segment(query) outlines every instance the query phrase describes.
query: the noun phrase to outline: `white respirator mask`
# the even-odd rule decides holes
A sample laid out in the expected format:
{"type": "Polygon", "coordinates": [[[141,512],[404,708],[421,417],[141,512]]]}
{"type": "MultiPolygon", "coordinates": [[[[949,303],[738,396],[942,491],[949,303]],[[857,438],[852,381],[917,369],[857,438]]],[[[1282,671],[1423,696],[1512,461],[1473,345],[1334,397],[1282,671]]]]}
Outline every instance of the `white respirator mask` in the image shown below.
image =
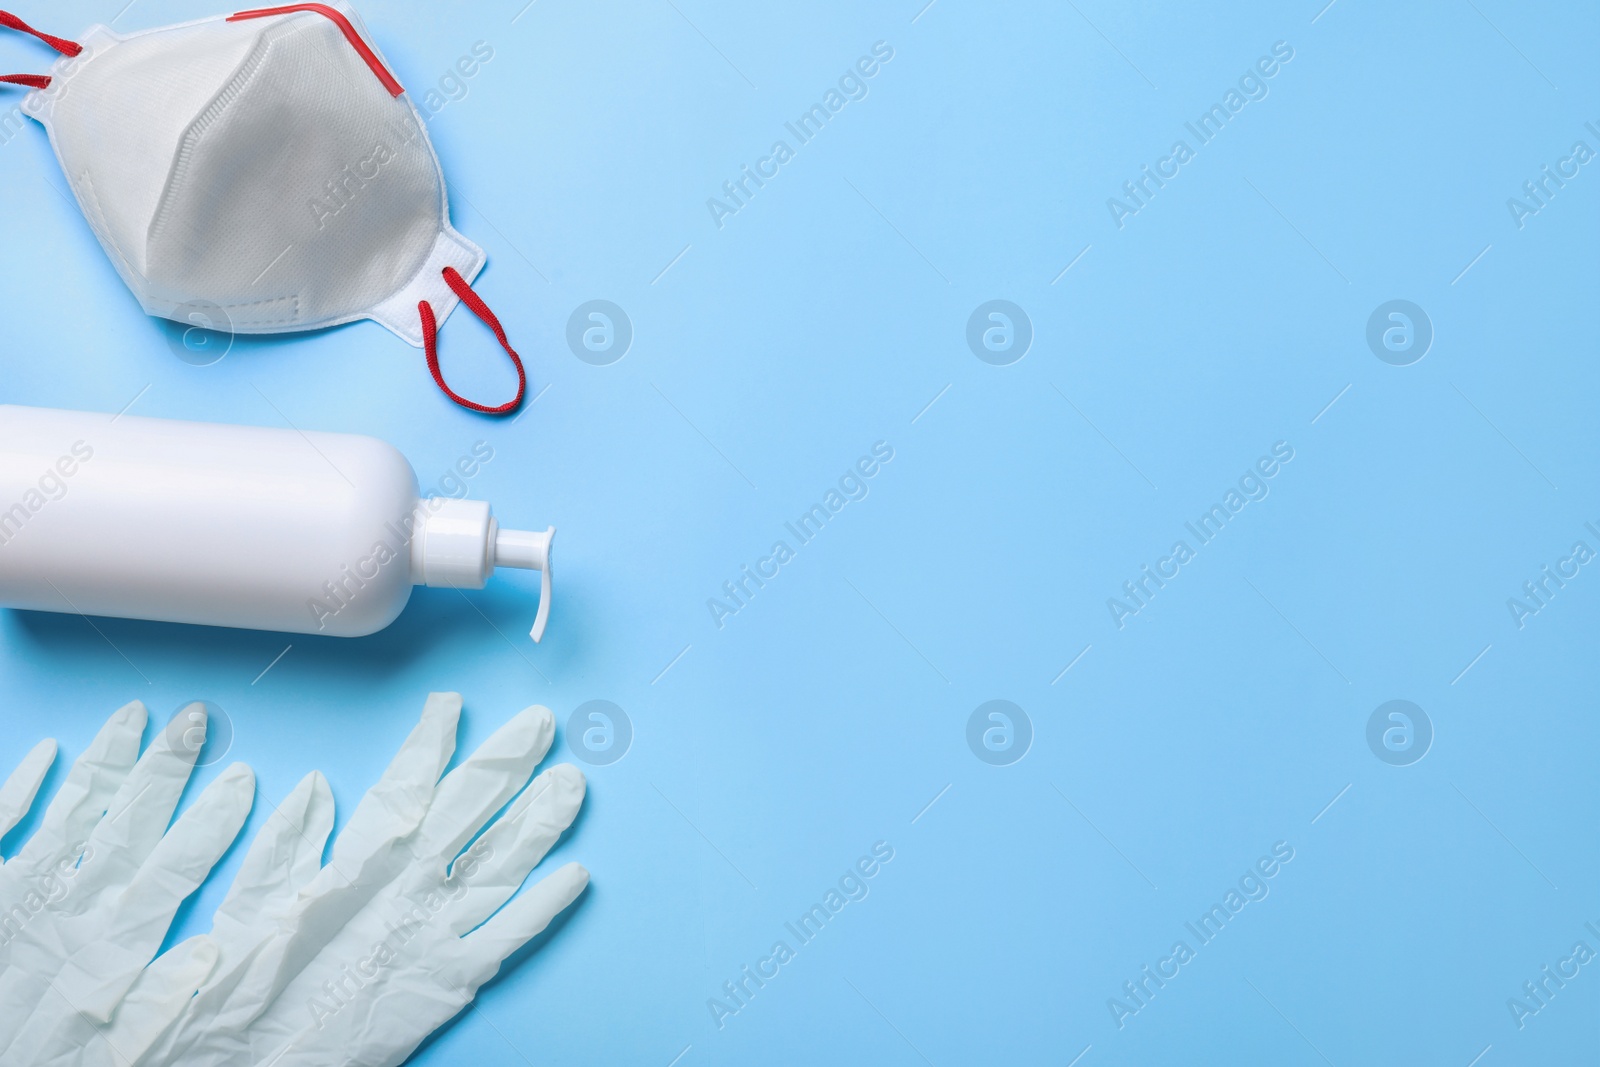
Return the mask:
{"type": "Polygon", "coordinates": [[[483,250],[451,227],[444,177],[421,116],[345,2],[244,11],[123,36],[93,25],[78,43],[40,32],[0,10],[0,25],[34,35],[62,54],[48,75],[2,75],[0,81],[31,88],[22,109],[44,126],[83,214],[118,271],[148,314],[195,326],[245,335],[305,331],[368,318],[422,349],[438,386],[461,406],[492,415],[515,411],[525,394],[526,374],[497,319],[469,286],[487,260],[483,250]],[[437,360],[437,326],[461,301],[490,327],[516,368],[519,389],[512,402],[490,407],[461,398],[446,385],[437,360]]]}

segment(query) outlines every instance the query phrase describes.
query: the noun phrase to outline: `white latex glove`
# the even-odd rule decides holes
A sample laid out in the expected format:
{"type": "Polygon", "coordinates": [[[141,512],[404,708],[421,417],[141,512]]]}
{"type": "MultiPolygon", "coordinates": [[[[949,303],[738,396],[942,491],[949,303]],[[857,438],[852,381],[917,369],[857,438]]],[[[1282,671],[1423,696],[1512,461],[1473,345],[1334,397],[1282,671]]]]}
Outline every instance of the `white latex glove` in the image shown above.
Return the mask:
{"type": "Polygon", "coordinates": [[[57,754],[57,743],[51,738],[42,741],[31,750],[20,765],[0,788],[0,839],[9,833],[27,814],[57,754]]]}
{"type": "MultiPolygon", "coordinates": [[[[74,765],[61,789],[48,807],[39,827],[17,854],[0,866],[0,976],[6,972],[14,943],[23,928],[42,910],[64,911],[83,902],[81,896],[68,900],[69,870],[74,876],[91,830],[96,826],[137,758],[147,714],[143,705],[136,701],[115,712],[74,765]]],[[[56,743],[48,740],[35,747],[0,790],[0,821],[8,831],[26,815],[55,757],[56,743]]]]}
{"type": "MultiPolygon", "coordinates": [[[[107,1024],[164,939],[178,906],[199,886],[238,833],[251,806],[255,781],[248,767],[236,763],[223,772],[169,830],[168,826],[203,742],[203,707],[191,704],[133,763],[147,715],[137,702],[116,712],[78,763],[47,812],[38,834],[2,869],[6,901],[21,901],[9,911],[0,977],[0,1064],[34,1066],[59,1060],[62,1035],[88,1024],[107,1024]]],[[[200,981],[216,955],[203,943],[187,943],[175,951],[142,992],[140,1026],[160,1029],[151,995],[161,982],[200,981]]],[[[36,794],[40,763],[51,749],[36,748],[0,795],[36,794]]],[[[169,1018],[187,1002],[174,991],[161,1000],[169,1018]]]]}
{"type": "Polygon", "coordinates": [[[285,803],[286,816],[265,826],[221,911],[213,936],[220,958],[200,992],[142,1062],[200,1067],[351,1065],[386,1067],[401,1063],[429,1033],[459,1012],[511,953],[542,931],[587,885],[588,871],[569,863],[507,904],[525,879],[576,816],[585,788],[582,773],[567,764],[527,781],[554,739],[554,717],[542,706],[522,711],[442,781],[439,777],[453,754],[461,700],[457,694],[432,694],[421,719],[378,784],[364,797],[336,842],[327,867],[315,868],[333,818],[324,784],[308,778],[303,807],[285,803]],[[515,802],[490,826],[488,821],[515,796],[515,802]],[[252,863],[258,853],[281,861],[252,863]]]}
{"type": "Polygon", "coordinates": [[[27,1051],[36,1067],[122,1067],[167,1061],[151,1055],[151,1050],[190,1004],[195,993],[224,958],[242,960],[271,937],[276,922],[295,898],[292,886],[305,883],[319,870],[322,850],[333,822],[333,797],[320,771],[303,779],[262,826],[245,857],[231,889],[214,916],[212,933],[189,939],[165,953],[146,968],[117,1007],[109,1025],[82,1014],[57,1020],[52,1031],[27,1051]]]}
{"type": "Polygon", "coordinates": [[[109,1025],[80,1013],[51,1015],[46,1026],[40,1024],[38,1015],[0,1061],[38,1067],[132,1067],[144,1061],[151,1046],[181,1013],[217,962],[217,948],[206,935],[199,935],[176,946],[147,966],[118,1004],[109,1025]]]}

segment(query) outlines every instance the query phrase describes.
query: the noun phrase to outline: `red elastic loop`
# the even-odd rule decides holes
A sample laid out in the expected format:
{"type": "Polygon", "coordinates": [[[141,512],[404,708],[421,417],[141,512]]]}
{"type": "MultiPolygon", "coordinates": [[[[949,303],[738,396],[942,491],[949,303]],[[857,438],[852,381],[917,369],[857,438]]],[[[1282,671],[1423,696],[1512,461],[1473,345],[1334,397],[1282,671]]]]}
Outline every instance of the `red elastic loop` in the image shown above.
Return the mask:
{"type": "Polygon", "coordinates": [[[51,82],[51,77],[44,75],[18,74],[0,75],[0,82],[18,85],[41,90],[47,88],[51,82]]]}
{"type": "Polygon", "coordinates": [[[236,13],[226,18],[229,22],[303,12],[311,12],[325,16],[338,26],[347,40],[377,77],[391,96],[398,97],[406,91],[384,66],[374,51],[360,35],[345,15],[328,5],[316,3],[306,3],[278,7],[248,10],[236,13]]]}
{"type": "Polygon", "coordinates": [[[518,387],[515,397],[508,403],[494,407],[484,405],[465,399],[453,391],[445,381],[439,366],[437,347],[437,325],[434,312],[428,301],[420,301],[418,307],[423,333],[427,365],[437,385],[448,397],[461,406],[484,414],[503,415],[515,411],[523,400],[526,388],[526,377],[523,364],[519,356],[509,343],[506,333],[497,318],[454,268],[445,266],[443,273],[445,282],[463,303],[482,321],[490,327],[515,367],[518,378],[518,387]]]}
{"type": "Polygon", "coordinates": [[[0,26],[28,34],[44,42],[63,55],[74,58],[82,52],[82,46],[69,40],[38,31],[10,12],[0,10],[0,26]]]}

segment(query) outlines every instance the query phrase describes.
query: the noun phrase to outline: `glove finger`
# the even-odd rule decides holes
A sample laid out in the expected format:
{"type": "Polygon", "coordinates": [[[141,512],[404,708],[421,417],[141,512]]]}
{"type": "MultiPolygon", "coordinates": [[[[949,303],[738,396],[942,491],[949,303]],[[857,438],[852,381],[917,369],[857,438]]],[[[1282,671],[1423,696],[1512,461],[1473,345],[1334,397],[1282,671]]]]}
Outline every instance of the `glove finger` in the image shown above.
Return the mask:
{"type": "Polygon", "coordinates": [[[107,909],[84,918],[93,922],[90,942],[72,936],[77,945],[54,972],[35,975],[32,998],[8,991],[4,1000],[11,1006],[30,1003],[33,1011],[10,1011],[22,1025],[5,1038],[6,1027],[0,1020],[0,1039],[7,1042],[1,1061],[34,1064],[52,1062],[47,1050],[59,1047],[71,1034],[90,1035],[107,1021],[160,946],[179,906],[201,884],[242,827],[254,793],[254,774],[242,763],[235,763],[212,782],[157,845],[124,888],[114,888],[103,896],[114,896],[107,909]],[[36,989],[41,978],[46,989],[36,989]]]}
{"type": "Polygon", "coordinates": [[[421,827],[416,854],[425,858],[438,858],[440,873],[485,823],[525,786],[554,739],[555,723],[551,710],[534,705],[513,717],[441,781],[421,827]]]}
{"type": "MultiPolygon", "coordinates": [[[[203,1011],[224,1028],[240,1029],[248,1025],[272,1004],[285,986],[325,948],[326,932],[342,930],[398,872],[408,853],[394,845],[414,833],[424,816],[437,783],[453,753],[461,703],[459,693],[433,693],[428,698],[419,724],[414,728],[380,780],[361,801],[334,845],[328,864],[298,893],[278,935],[240,970],[231,971],[227,982],[215,983],[196,998],[191,1015],[203,1011]]],[[[188,1037],[171,1042],[175,1058],[194,1043],[188,1037]]]]}
{"type": "Polygon", "coordinates": [[[57,754],[57,743],[47,738],[34,747],[0,788],[0,839],[13,830],[31,808],[39,790],[57,754]]]}
{"type": "Polygon", "coordinates": [[[162,839],[185,788],[204,739],[206,712],[203,704],[193,703],[182,709],[154,739],[122,783],[103,818],[92,830],[81,874],[85,888],[91,892],[113,885],[125,885],[162,839]]]}
{"type": "Polygon", "coordinates": [[[86,750],[78,758],[47,809],[41,827],[16,856],[35,866],[54,866],[55,862],[80,849],[93,829],[102,819],[114,795],[126,779],[139,755],[140,743],[149,715],[142,702],[133,701],[113,713],[86,750]]]}
{"type": "Polygon", "coordinates": [[[574,820],[584,798],[587,785],[583,773],[571,765],[559,765],[540,774],[505,813],[455,863],[445,892],[461,894],[451,906],[448,921],[450,932],[457,937],[476,928],[506,903],[574,820]]]}
{"type": "Polygon", "coordinates": [[[244,949],[246,941],[262,936],[256,928],[287,911],[298,892],[321,870],[321,858],[334,821],[334,801],[327,781],[320,772],[313,772],[302,779],[258,831],[223,902],[217,907],[212,930],[224,958],[244,949]]]}
{"type": "Polygon", "coordinates": [[[235,763],[223,772],[165,834],[118,899],[97,939],[77,950],[55,980],[59,990],[82,1013],[100,1024],[109,1022],[117,1004],[158,950],[181,903],[198,888],[237,836],[251,808],[255,786],[254,773],[244,763],[235,763]]]}
{"type": "Polygon", "coordinates": [[[457,975],[467,991],[473,992],[496,973],[505,958],[542,932],[557,915],[577,899],[589,883],[589,872],[578,863],[569,863],[538,883],[508,904],[476,931],[462,939],[462,957],[457,975]]]}
{"type": "Polygon", "coordinates": [[[330,876],[356,879],[367,862],[396,839],[410,835],[424,818],[440,777],[453,754],[461,704],[460,694],[435,692],[428,697],[422,717],[378,783],[363,797],[336,842],[329,861],[330,876]]]}
{"type": "Polygon", "coordinates": [[[141,974],[119,1006],[104,1036],[122,1064],[139,1063],[159,1037],[179,1016],[194,993],[210,974],[220,958],[218,947],[207,935],[199,935],[178,944],[151,963],[141,974]]]}
{"type": "Polygon", "coordinates": [[[335,804],[326,779],[317,771],[304,777],[258,832],[225,899],[215,912],[211,936],[219,949],[219,960],[200,993],[184,1011],[192,1020],[212,1017],[246,979],[260,952],[282,933],[279,924],[299,898],[299,893],[319,872],[323,850],[333,825],[335,804]]]}

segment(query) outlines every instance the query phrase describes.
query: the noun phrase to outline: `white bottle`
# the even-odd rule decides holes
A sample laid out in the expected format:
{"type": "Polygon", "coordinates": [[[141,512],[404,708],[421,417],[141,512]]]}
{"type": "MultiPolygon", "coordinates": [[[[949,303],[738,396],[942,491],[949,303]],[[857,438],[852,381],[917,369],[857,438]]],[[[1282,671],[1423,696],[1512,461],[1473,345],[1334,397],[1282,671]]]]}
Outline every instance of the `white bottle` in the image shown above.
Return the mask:
{"type": "Polygon", "coordinates": [[[415,585],[481,589],[496,566],[542,570],[540,601],[531,637],[541,640],[551,600],[550,545],[555,528],[539,533],[501,529],[486,502],[422,496],[408,460],[386,442],[365,436],[214,424],[0,405],[0,605],[36,610],[351,637],[377,632],[398,617],[415,585]]]}

